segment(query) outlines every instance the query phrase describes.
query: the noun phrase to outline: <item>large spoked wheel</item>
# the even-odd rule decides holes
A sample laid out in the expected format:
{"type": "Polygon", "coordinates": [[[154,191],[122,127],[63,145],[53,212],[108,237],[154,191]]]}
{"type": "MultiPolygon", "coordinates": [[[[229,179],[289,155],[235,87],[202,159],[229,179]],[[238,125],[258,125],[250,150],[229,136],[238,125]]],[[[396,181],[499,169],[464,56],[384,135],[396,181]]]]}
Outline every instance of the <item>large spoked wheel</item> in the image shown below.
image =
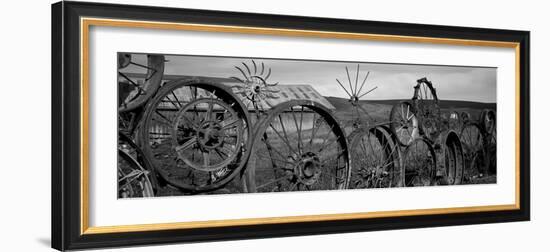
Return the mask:
{"type": "Polygon", "coordinates": [[[351,178],[349,188],[353,189],[360,188],[379,188],[398,187],[404,184],[400,163],[400,159],[398,146],[392,139],[389,132],[384,127],[375,127],[370,129],[358,129],[350,134],[351,170],[351,178]]]}
{"type": "Polygon", "coordinates": [[[445,141],[445,146],[444,151],[446,179],[447,184],[452,185],[456,185],[461,183],[465,166],[464,157],[463,151],[459,136],[453,131],[450,131],[447,135],[445,141]]]}
{"type": "Polygon", "coordinates": [[[428,141],[424,139],[418,138],[409,144],[405,150],[402,161],[403,168],[405,175],[405,186],[409,187],[428,186],[434,185],[436,173],[436,158],[434,149],[428,141]]]}
{"type": "Polygon", "coordinates": [[[158,173],[170,184],[190,193],[196,193],[205,192],[217,189],[223,186],[236,176],[245,164],[250,152],[251,139],[250,122],[248,113],[237,98],[223,85],[198,79],[172,81],[161,88],[158,93],[146,108],[144,124],[142,128],[142,141],[143,149],[150,159],[158,173]]]}
{"type": "Polygon", "coordinates": [[[253,150],[247,168],[246,184],[249,192],[275,192],[346,189],[350,178],[349,154],[345,134],[329,111],[321,105],[312,101],[300,100],[296,100],[279,104],[268,112],[268,116],[256,126],[253,150]]]}
{"type": "Polygon", "coordinates": [[[439,105],[439,101],[437,96],[436,91],[433,87],[432,83],[425,78],[417,80],[417,85],[414,87],[415,91],[414,95],[412,99],[414,105],[416,109],[416,115],[419,121],[419,126],[421,134],[432,142],[436,142],[435,141],[441,132],[441,113],[439,105]]]}
{"type": "Polygon", "coordinates": [[[153,184],[151,180],[152,174],[150,174],[150,170],[146,168],[146,165],[142,165],[139,160],[143,162],[143,157],[141,152],[131,141],[127,136],[119,132],[118,149],[118,164],[117,168],[118,174],[118,198],[152,197],[154,196],[153,184]]]}
{"type": "Polygon", "coordinates": [[[487,159],[486,152],[484,146],[484,141],[482,131],[482,127],[475,123],[471,122],[465,125],[461,131],[460,140],[463,147],[465,163],[463,175],[463,183],[471,183],[474,179],[478,177],[480,173],[484,172],[487,166],[487,159]]]}
{"type": "Polygon", "coordinates": [[[418,119],[414,108],[411,103],[407,102],[401,102],[393,106],[390,115],[390,129],[392,133],[396,136],[396,140],[400,145],[405,146],[409,145],[413,140],[419,137],[419,128],[418,119]]]}

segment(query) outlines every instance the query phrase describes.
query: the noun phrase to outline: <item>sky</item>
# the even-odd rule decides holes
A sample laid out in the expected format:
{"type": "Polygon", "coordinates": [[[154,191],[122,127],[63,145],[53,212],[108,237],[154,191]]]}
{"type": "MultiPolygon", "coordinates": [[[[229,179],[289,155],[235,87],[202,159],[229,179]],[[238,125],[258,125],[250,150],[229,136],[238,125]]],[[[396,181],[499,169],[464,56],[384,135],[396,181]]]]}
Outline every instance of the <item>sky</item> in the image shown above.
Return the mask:
{"type": "MultiPolygon", "coordinates": [[[[496,103],[496,68],[461,66],[450,66],[418,65],[357,62],[309,61],[290,59],[271,59],[249,58],[166,55],[165,74],[206,76],[227,78],[233,76],[242,78],[242,74],[233,66],[239,66],[246,71],[241,62],[245,62],[253,71],[252,59],[257,63],[259,72],[261,62],[272,71],[267,83],[292,84],[305,84],[310,85],[318,91],[322,96],[349,97],[336,81],[337,78],[349,91],[348,78],[346,72],[347,65],[352,85],[354,89],[356,78],[360,87],[366,74],[370,72],[361,93],[377,86],[374,91],[362,97],[362,100],[409,99],[413,96],[413,87],[418,79],[425,77],[432,82],[437,91],[440,100],[458,100],[496,103]],[[357,68],[359,64],[359,76],[357,79],[357,68]]],[[[144,55],[133,56],[133,61],[145,63],[144,55]]]]}

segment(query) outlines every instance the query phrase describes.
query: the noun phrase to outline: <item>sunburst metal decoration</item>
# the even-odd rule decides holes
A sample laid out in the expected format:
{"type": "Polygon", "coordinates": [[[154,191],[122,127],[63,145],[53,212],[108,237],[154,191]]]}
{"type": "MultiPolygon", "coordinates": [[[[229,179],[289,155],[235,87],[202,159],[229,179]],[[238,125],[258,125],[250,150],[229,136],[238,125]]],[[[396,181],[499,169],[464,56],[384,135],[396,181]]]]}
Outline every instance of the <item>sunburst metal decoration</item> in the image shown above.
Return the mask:
{"type": "Polygon", "coordinates": [[[242,61],[242,66],[234,66],[241,74],[243,78],[235,77],[229,77],[239,82],[241,84],[232,86],[232,88],[236,88],[235,93],[244,96],[248,101],[247,108],[251,102],[256,112],[263,111],[262,101],[266,103],[268,106],[273,107],[267,99],[277,99],[280,97],[275,95],[281,91],[276,88],[277,83],[269,83],[268,80],[272,73],[271,68],[266,69],[266,68],[263,62],[259,65],[253,60],[251,60],[252,65],[250,66],[243,62],[242,61]]]}
{"type": "Polygon", "coordinates": [[[340,80],[336,79],[337,83],[341,86],[350,98],[348,100],[354,108],[355,115],[355,119],[352,125],[356,128],[360,127],[364,122],[361,115],[363,114],[369,117],[373,122],[374,120],[368,113],[361,105],[359,101],[363,97],[378,88],[376,86],[362,93],[363,88],[365,85],[367,78],[369,77],[370,71],[368,71],[363,80],[361,85],[359,86],[360,65],[358,64],[357,66],[355,82],[352,84],[350,73],[347,66],[345,67],[349,86],[349,90],[344,86],[340,80]]]}

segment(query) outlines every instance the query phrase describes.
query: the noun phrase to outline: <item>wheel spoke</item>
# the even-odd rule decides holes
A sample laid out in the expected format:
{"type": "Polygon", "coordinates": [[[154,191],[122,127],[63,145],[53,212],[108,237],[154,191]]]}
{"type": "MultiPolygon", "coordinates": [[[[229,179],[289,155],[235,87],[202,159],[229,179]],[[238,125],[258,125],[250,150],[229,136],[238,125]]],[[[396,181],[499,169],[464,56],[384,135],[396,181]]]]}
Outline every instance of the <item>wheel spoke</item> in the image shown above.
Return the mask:
{"type": "Polygon", "coordinates": [[[176,152],[178,152],[186,150],[193,146],[197,143],[197,138],[195,137],[193,137],[182,145],[178,146],[175,148],[176,152]]]}
{"type": "Polygon", "coordinates": [[[157,110],[155,110],[155,113],[161,117],[161,118],[165,120],[167,124],[171,125],[173,124],[172,120],[171,120],[164,115],[160,112],[157,110]]]}
{"type": "Polygon", "coordinates": [[[288,138],[286,138],[286,132],[283,125],[281,124],[283,132],[285,133],[285,137],[282,136],[275,128],[275,127],[271,124],[269,125],[281,140],[286,144],[290,151],[296,154],[298,154],[292,147],[288,140],[288,138]]]}
{"type": "Polygon", "coordinates": [[[288,178],[293,175],[292,174],[288,174],[284,176],[268,182],[259,186],[257,186],[257,189],[259,189],[275,183],[277,183],[284,180],[288,179],[288,178]]]}
{"type": "Polygon", "coordinates": [[[315,128],[316,120],[316,113],[314,113],[313,116],[312,122],[312,126],[311,133],[312,131],[311,137],[309,143],[309,147],[311,150],[313,142],[315,137],[316,131],[316,126],[315,128]]]}
{"type": "Polygon", "coordinates": [[[210,156],[208,152],[203,152],[203,163],[205,167],[208,167],[210,164],[210,156]]]}
{"type": "Polygon", "coordinates": [[[299,128],[298,123],[293,107],[290,107],[292,116],[294,121],[298,138],[297,144],[298,152],[296,152],[300,155],[302,151],[301,144],[301,133],[299,128]]]}

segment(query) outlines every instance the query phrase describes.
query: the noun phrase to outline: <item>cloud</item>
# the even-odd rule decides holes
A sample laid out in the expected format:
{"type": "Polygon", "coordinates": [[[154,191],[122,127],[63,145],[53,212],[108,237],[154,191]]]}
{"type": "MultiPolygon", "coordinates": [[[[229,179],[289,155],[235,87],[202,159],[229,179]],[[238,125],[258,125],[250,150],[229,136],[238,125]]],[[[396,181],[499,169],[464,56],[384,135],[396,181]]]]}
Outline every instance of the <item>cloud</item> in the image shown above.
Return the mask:
{"type": "MultiPolygon", "coordinates": [[[[345,67],[347,66],[353,88],[355,84],[355,79],[359,79],[359,87],[365,75],[370,71],[363,92],[376,86],[377,89],[362,98],[371,100],[380,99],[408,99],[412,97],[413,89],[417,79],[427,77],[434,85],[440,99],[449,100],[463,100],[483,102],[496,102],[496,68],[461,66],[445,66],[375,63],[359,63],[360,67],[359,78],[357,78],[357,62],[339,62],[300,60],[272,59],[254,59],[258,66],[262,62],[273,70],[269,82],[278,82],[282,85],[287,84],[307,84],[312,86],[320,93],[325,96],[348,97],[345,91],[336,83],[337,78],[349,89],[349,85],[345,67]]],[[[166,74],[190,75],[220,77],[240,76],[239,71],[234,66],[242,66],[242,61],[252,66],[250,58],[215,57],[203,56],[184,56],[168,55],[165,70],[166,74]]],[[[137,57],[142,61],[146,60],[142,55],[137,57]]]]}

